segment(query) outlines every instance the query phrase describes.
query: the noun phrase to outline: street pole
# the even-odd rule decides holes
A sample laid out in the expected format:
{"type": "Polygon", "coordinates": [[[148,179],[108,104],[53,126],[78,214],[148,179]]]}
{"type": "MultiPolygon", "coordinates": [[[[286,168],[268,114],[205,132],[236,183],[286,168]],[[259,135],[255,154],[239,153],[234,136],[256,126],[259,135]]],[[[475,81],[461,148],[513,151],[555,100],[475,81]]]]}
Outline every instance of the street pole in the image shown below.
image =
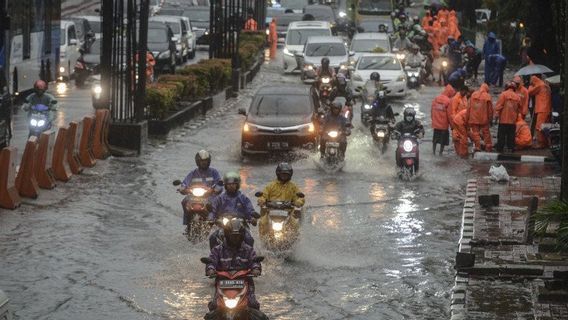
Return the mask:
{"type": "Polygon", "coordinates": [[[100,65],[101,67],[101,82],[102,86],[101,101],[108,107],[110,102],[111,74],[111,63],[113,48],[112,49],[113,31],[113,27],[114,23],[113,18],[113,0],[102,0],[102,32],[103,36],[102,41],[102,49],[100,65]]]}
{"type": "MultiPolygon", "coordinates": [[[[564,102],[561,125],[561,134],[562,139],[561,150],[562,171],[561,186],[561,200],[568,202],[568,152],[567,148],[568,144],[568,101],[567,97],[568,91],[568,56],[567,47],[564,50],[564,71],[562,80],[564,85],[564,95],[563,93],[564,102]]],[[[568,36],[568,4],[562,1],[564,8],[564,15],[562,20],[565,28],[563,42],[566,43],[568,36]]]]}
{"type": "MultiPolygon", "coordinates": [[[[138,124],[143,121],[145,117],[144,113],[146,84],[146,65],[147,43],[148,24],[149,14],[149,0],[140,0],[140,18],[138,34],[138,46],[137,50],[138,58],[138,75],[137,90],[134,104],[134,114],[135,120],[138,124]]],[[[135,17],[133,17],[134,25],[136,25],[135,21],[135,17]]]]}

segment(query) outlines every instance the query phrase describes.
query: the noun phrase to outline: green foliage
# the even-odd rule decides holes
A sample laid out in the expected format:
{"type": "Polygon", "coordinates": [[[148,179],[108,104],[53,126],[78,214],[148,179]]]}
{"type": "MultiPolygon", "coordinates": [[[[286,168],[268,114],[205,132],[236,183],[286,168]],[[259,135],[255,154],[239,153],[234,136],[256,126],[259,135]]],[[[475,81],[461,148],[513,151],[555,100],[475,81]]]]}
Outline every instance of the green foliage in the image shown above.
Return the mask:
{"type": "Polygon", "coordinates": [[[197,89],[196,80],[194,76],[190,75],[173,75],[165,74],[167,75],[162,75],[157,79],[157,83],[162,84],[172,84],[181,85],[179,92],[179,99],[184,100],[189,100],[197,94],[197,89]]]}
{"type": "Polygon", "coordinates": [[[560,200],[556,200],[549,203],[541,209],[533,217],[535,224],[535,234],[540,235],[545,235],[549,226],[553,223],[558,223],[559,225],[557,231],[557,245],[559,250],[566,251],[568,250],[568,203],[560,200]]]}
{"type": "Polygon", "coordinates": [[[379,47],[375,47],[377,48],[374,48],[372,52],[375,53],[384,53],[386,52],[383,48],[379,47]]]}
{"type": "Polygon", "coordinates": [[[195,79],[196,89],[196,97],[203,97],[207,95],[210,90],[209,75],[209,70],[206,65],[200,64],[189,65],[184,67],[176,72],[181,75],[191,76],[195,79]]]}
{"type": "Polygon", "coordinates": [[[176,97],[176,88],[157,83],[147,86],[146,91],[146,102],[149,108],[149,115],[151,119],[161,119],[165,117],[169,111],[175,107],[176,97]]]}

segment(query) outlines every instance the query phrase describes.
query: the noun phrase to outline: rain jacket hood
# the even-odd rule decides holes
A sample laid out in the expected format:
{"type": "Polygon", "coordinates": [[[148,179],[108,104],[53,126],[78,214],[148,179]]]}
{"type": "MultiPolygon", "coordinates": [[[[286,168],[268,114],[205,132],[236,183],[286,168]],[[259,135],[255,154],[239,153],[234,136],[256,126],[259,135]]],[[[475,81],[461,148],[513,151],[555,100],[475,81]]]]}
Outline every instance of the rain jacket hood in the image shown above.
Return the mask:
{"type": "Polygon", "coordinates": [[[489,41],[495,41],[496,37],[496,34],[494,32],[490,32],[489,31],[488,36],[489,41]]]}
{"type": "Polygon", "coordinates": [[[448,97],[448,98],[452,98],[456,93],[455,89],[450,85],[447,85],[442,93],[442,95],[444,95],[448,97]]]}

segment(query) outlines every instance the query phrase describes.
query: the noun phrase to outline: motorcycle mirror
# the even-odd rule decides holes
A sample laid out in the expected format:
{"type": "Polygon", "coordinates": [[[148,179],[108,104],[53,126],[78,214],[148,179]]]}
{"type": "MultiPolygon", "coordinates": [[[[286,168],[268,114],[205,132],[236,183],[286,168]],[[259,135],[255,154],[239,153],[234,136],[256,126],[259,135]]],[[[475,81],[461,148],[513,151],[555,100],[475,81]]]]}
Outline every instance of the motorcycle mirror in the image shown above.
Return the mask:
{"type": "Polygon", "coordinates": [[[349,51],[349,56],[354,56],[355,54],[355,52],[353,51],[349,51]]]}
{"type": "Polygon", "coordinates": [[[557,112],[552,112],[552,116],[555,117],[559,117],[559,113],[557,112]]]}
{"type": "Polygon", "coordinates": [[[300,192],[299,192],[295,194],[298,196],[297,197],[301,198],[305,198],[305,197],[304,193],[300,192]]]}
{"type": "Polygon", "coordinates": [[[212,263],[212,260],[210,258],[206,257],[202,257],[201,259],[200,257],[200,261],[204,264],[208,264],[212,263]]]}
{"type": "Polygon", "coordinates": [[[246,110],[243,108],[239,108],[238,110],[238,114],[246,116],[246,110]]]}
{"type": "Polygon", "coordinates": [[[179,180],[174,180],[173,183],[174,187],[175,186],[181,185],[182,182],[179,180]]]}
{"type": "Polygon", "coordinates": [[[255,197],[259,197],[263,196],[263,192],[259,191],[255,193],[255,197]]]}
{"type": "Polygon", "coordinates": [[[301,212],[299,211],[295,211],[293,212],[294,218],[299,219],[301,218],[301,212]]]}
{"type": "Polygon", "coordinates": [[[53,105],[57,104],[57,100],[51,100],[50,104],[53,105]]]}
{"type": "Polygon", "coordinates": [[[397,112],[398,113],[394,113],[394,116],[398,116],[401,115],[397,112]]]}
{"type": "Polygon", "coordinates": [[[260,262],[264,261],[265,257],[263,256],[258,256],[254,258],[253,261],[257,263],[262,263],[260,262]]]}
{"type": "Polygon", "coordinates": [[[259,213],[258,212],[254,212],[252,215],[255,219],[259,219],[261,217],[259,213]]]}

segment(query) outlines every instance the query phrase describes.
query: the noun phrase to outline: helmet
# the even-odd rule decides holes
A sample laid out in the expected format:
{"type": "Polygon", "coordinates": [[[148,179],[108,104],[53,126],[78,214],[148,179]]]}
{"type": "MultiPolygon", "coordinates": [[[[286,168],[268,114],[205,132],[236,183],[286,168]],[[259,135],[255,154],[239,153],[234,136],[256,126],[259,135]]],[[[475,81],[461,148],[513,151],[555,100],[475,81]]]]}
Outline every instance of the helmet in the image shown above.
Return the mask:
{"type": "Polygon", "coordinates": [[[391,18],[396,18],[396,14],[397,15],[395,11],[394,11],[392,12],[391,13],[391,18]]]}
{"type": "Polygon", "coordinates": [[[371,72],[370,79],[371,80],[376,81],[380,81],[380,74],[377,72],[373,72],[372,74],[371,72]]]}
{"type": "Polygon", "coordinates": [[[209,152],[205,150],[200,150],[195,156],[195,162],[198,168],[202,170],[206,170],[209,168],[211,161],[211,156],[209,152]]]}
{"type": "Polygon", "coordinates": [[[413,21],[415,24],[419,24],[420,22],[419,17],[417,16],[413,16],[413,21]]]}
{"type": "Polygon", "coordinates": [[[322,67],[326,68],[329,67],[330,62],[329,58],[325,57],[321,59],[321,63],[322,67]]]}
{"type": "Polygon", "coordinates": [[[342,108],[342,104],[339,102],[335,101],[331,103],[330,108],[332,110],[341,110],[342,108]]]}
{"type": "Polygon", "coordinates": [[[411,107],[406,107],[403,113],[404,117],[404,121],[409,122],[413,121],[414,120],[416,115],[416,111],[411,107]]]}
{"type": "Polygon", "coordinates": [[[380,99],[384,98],[385,94],[386,93],[382,90],[378,91],[376,93],[376,99],[380,99]]]}
{"type": "Polygon", "coordinates": [[[237,191],[240,187],[241,179],[239,174],[233,171],[226,173],[223,178],[223,183],[226,191],[227,189],[227,185],[230,184],[237,184],[237,191]]]}
{"type": "Polygon", "coordinates": [[[290,164],[286,162],[282,162],[281,164],[280,162],[276,168],[276,175],[279,181],[285,182],[289,181],[292,177],[293,173],[293,169],[291,165],[290,164]],[[287,177],[283,176],[287,174],[288,175],[287,177]]]}
{"type": "Polygon", "coordinates": [[[406,20],[406,15],[404,14],[400,14],[399,17],[400,20],[406,20]]]}
{"type": "Polygon", "coordinates": [[[34,89],[37,91],[35,92],[41,91],[39,92],[44,93],[47,89],[47,83],[45,81],[41,80],[36,80],[34,84],[34,89]]]}
{"type": "Polygon", "coordinates": [[[515,90],[517,86],[517,84],[515,82],[511,81],[507,83],[506,82],[505,89],[505,90],[509,90],[510,89],[515,90]]]}
{"type": "Polygon", "coordinates": [[[223,229],[225,240],[228,246],[232,248],[237,248],[241,247],[245,237],[245,231],[246,233],[245,227],[241,219],[237,218],[233,218],[223,226],[223,229]]]}

